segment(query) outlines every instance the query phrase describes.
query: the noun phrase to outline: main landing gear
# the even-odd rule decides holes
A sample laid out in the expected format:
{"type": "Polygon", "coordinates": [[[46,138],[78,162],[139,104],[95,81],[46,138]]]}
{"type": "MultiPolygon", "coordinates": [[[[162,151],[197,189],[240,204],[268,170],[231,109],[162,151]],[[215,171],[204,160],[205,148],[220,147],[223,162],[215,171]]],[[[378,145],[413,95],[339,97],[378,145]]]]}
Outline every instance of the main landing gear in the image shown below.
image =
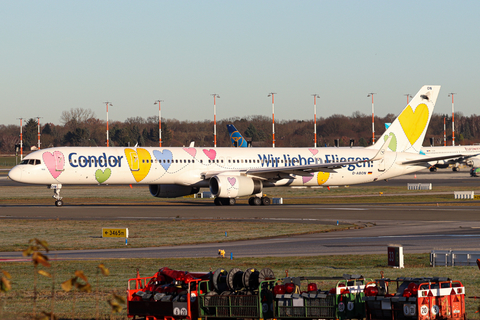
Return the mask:
{"type": "Polygon", "coordinates": [[[271,203],[271,201],[269,197],[263,196],[265,197],[250,197],[248,201],[249,205],[255,206],[260,205],[270,205],[271,203]]]}
{"type": "Polygon", "coordinates": [[[227,205],[235,205],[236,203],[236,199],[234,198],[218,198],[218,197],[214,199],[214,204],[218,206],[227,205]]]}
{"type": "Polygon", "coordinates": [[[61,184],[52,184],[47,188],[55,190],[54,191],[54,195],[52,196],[55,200],[56,199],[55,204],[58,208],[59,207],[63,206],[64,203],[61,196],[60,197],[60,193],[62,186],[61,184]]]}
{"type": "MultiPolygon", "coordinates": [[[[260,205],[270,205],[271,201],[269,197],[263,196],[265,197],[250,197],[248,201],[249,205],[255,206],[260,205]]],[[[218,198],[218,197],[214,199],[214,204],[218,206],[227,205],[235,205],[236,203],[236,199],[234,198],[218,198]]]]}

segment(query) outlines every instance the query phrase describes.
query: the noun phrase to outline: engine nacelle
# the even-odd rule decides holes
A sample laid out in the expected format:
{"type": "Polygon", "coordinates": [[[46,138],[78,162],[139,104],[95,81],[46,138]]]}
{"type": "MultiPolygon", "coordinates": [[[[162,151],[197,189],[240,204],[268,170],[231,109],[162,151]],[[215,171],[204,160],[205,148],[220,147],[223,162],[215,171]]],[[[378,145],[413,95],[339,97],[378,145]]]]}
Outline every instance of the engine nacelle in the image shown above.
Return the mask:
{"type": "Polygon", "coordinates": [[[259,180],[255,180],[251,178],[244,176],[217,175],[211,178],[209,183],[211,192],[215,197],[226,198],[233,198],[241,196],[245,196],[260,193],[262,192],[263,186],[262,182],[259,180]]]}
{"type": "Polygon", "coordinates": [[[480,167],[480,159],[478,158],[471,158],[466,161],[467,165],[471,167],[480,167]]]}
{"type": "Polygon", "coordinates": [[[151,194],[155,197],[164,198],[173,198],[193,194],[199,192],[199,188],[195,187],[178,185],[174,184],[164,184],[162,185],[149,185],[149,190],[151,194]]]}

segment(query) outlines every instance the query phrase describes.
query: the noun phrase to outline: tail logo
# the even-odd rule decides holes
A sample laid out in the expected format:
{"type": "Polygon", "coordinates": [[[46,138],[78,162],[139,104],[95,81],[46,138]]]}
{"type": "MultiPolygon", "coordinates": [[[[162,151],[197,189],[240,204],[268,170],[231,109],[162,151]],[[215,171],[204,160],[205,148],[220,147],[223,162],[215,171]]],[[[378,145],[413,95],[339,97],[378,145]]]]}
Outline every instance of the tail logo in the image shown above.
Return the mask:
{"type": "Polygon", "coordinates": [[[413,112],[411,105],[409,106],[399,115],[398,119],[405,134],[407,138],[412,146],[418,139],[426,128],[429,118],[429,112],[428,107],[424,104],[419,104],[413,112]]]}

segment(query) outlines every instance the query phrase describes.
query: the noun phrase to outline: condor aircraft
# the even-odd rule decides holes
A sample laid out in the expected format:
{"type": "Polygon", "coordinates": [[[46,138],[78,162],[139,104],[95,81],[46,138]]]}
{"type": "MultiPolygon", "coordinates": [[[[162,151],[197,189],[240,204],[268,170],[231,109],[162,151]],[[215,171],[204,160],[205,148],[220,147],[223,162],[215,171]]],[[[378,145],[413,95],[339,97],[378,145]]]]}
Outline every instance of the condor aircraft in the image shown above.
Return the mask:
{"type": "Polygon", "coordinates": [[[26,156],[20,164],[11,169],[8,176],[14,181],[31,184],[48,185],[54,190],[55,205],[60,206],[64,205],[60,193],[62,186],[73,184],[93,185],[104,184],[112,185],[139,184],[148,185],[152,196],[163,198],[178,197],[196,193],[203,187],[208,187],[215,197],[214,204],[219,205],[234,205],[237,197],[250,196],[249,205],[270,204],[270,198],[262,197],[264,188],[284,186],[328,186],[360,184],[407,174],[429,167],[429,163],[450,157],[441,156],[431,157],[419,153],[441,86],[423,86],[375,145],[365,148],[211,148],[177,147],[62,147],[50,148],[36,151],[26,156]]]}

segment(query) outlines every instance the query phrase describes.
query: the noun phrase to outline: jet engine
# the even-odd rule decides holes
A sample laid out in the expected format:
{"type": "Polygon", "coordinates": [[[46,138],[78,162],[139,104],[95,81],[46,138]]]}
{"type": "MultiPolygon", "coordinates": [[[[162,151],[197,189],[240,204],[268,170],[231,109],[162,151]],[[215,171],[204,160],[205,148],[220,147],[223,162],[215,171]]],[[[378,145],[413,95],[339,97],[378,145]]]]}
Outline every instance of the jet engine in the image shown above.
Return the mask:
{"type": "Polygon", "coordinates": [[[216,197],[221,198],[233,198],[241,196],[244,196],[261,193],[263,189],[263,183],[259,180],[255,180],[251,178],[244,176],[217,175],[211,178],[209,182],[210,190],[212,194],[216,197]]]}
{"type": "Polygon", "coordinates": [[[149,185],[149,190],[152,196],[162,198],[173,198],[192,194],[200,192],[198,187],[185,186],[173,184],[164,184],[160,185],[149,185]]]}

